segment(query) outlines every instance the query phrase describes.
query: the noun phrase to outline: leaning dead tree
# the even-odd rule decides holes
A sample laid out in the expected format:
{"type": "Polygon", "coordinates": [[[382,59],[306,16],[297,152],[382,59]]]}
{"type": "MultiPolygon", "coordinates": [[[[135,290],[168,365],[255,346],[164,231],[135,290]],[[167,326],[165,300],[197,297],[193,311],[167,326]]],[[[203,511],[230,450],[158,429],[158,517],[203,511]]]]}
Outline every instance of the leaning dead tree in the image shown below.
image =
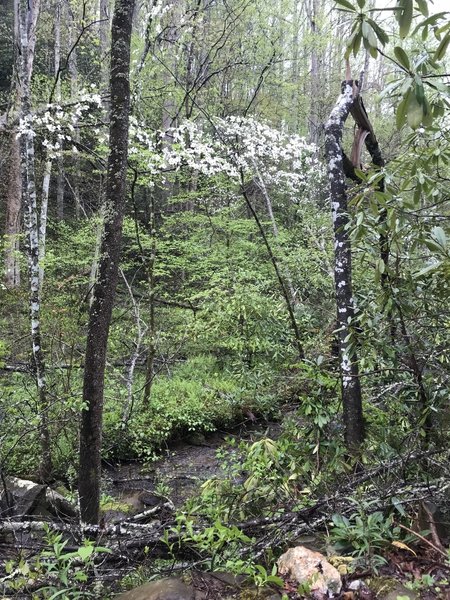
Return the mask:
{"type": "MultiPolygon", "coordinates": [[[[351,247],[348,229],[349,220],[347,202],[346,177],[360,181],[355,169],[361,169],[361,155],[364,144],[370,154],[374,165],[381,168],[384,164],[378,142],[359,93],[358,82],[348,79],[342,83],[341,93],[325,126],[325,149],[328,168],[334,235],[334,271],[337,314],[337,330],[339,347],[345,442],[350,452],[357,454],[360,446],[364,439],[364,426],[356,340],[355,304],[352,289],[352,266],[351,247]],[[357,126],[350,160],[342,150],[342,139],[344,125],[350,112],[357,126]]],[[[389,251],[386,237],[380,240],[381,257],[387,265],[389,251]]]]}

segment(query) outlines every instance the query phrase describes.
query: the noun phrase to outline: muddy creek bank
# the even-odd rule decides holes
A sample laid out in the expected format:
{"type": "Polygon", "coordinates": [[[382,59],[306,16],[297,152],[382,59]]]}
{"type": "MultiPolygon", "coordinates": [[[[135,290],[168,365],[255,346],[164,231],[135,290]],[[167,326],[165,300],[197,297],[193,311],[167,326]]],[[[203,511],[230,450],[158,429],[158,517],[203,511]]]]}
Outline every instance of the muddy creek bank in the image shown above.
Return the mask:
{"type": "Polygon", "coordinates": [[[133,514],[149,509],[168,498],[176,508],[181,507],[185,501],[197,494],[202,484],[210,478],[225,478],[226,474],[217,455],[218,450],[231,448],[227,440],[235,439],[237,445],[242,440],[252,441],[265,436],[277,438],[281,431],[281,422],[261,422],[245,423],[229,432],[218,431],[205,435],[194,434],[172,444],[161,453],[161,457],[150,463],[144,463],[140,461],[123,461],[118,463],[104,465],[104,490],[107,496],[115,499],[117,506],[112,501],[110,509],[106,501],[104,511],[106,520],[113,521],[120,519],[126,514],[133,514]]]}

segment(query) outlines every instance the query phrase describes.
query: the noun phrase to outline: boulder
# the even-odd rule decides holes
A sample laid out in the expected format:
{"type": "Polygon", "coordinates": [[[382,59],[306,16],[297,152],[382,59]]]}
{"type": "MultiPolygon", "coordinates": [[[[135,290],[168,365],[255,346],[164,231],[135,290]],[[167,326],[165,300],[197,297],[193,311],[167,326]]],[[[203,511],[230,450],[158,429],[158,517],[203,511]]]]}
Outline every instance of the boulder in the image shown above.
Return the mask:
{"type": "Polygon", "coordinates": [[[5,481],[6,485],[6,490],[3,489],[0,498],[0,509],[3,513],[3,516],[23,516],[31,514],[36,506],[45,498],[46,486],[27,480],[20,479],[15,477],[7,477],[5,481]]]}
{"type": "Polygon", "coordinates": [[[68,499],[58,492],[50,488],[47,488],[45,496],[46,502],[50,511],[56,516],[61,518],[66,519],[76,518],[78,515],[78,511],[75,505],[71,503],[68,499]]]}
{"type": "Polygon", "coordinates": [[[194,600],[194,590],[177,578],[167,578],[161,580],[150,582],[118,596],[115,600],[194,600]]]}
{"type": "Polygon", "coordinates": [[[20,517],[30,515],[42,517],[55,517],[66,519],[70,519],[78,516],[78,512],[75,506],[61,494],[44,485],[14,477],[5,477],[6,491],[3,489],[0,494],[0,517],[20,517]]]}
{"type": "Polygon", "coordinates": [[[337,569],[331,565],[321,553],[310,550],[302,546],[298,546],[290,549],[279,558],[278,563],[278,568],[279,574],[287,576],[289,579],[294,580],[300,585],[305,584],[309,585],[312,593],[319,596],[339,594],[342,586],[341,577],[337,569]]]}

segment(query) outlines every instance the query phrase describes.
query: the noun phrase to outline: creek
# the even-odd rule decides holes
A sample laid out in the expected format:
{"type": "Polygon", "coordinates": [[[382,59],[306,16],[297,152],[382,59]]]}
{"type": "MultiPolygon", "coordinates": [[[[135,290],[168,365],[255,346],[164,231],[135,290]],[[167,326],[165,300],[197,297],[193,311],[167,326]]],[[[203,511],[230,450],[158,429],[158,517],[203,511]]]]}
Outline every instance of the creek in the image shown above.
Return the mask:
{"type": "Polygon", "coordinates": [[[113,522],[122,519],[125,513],[132,514],[157,506],[163,496],[170,499],[176,508],[180,508],[185,501],[197,494],[202,484],[210,478],[225,478],[226,474],[217,456],[217,450],[230,448],[228,441],[232,438],[238,443],[243,440],[252,441],[264,436],[276,438],[281,434],[281,422],[256,421],[243,423],[228,432],[218,431],[204,435],[196,433],[174,442],[162,451],[160,458],[150,463],[139,461],[124,461],[113,464],[108,464],[104,470],[104,490],[107,496],[116,500],[117,506],[112,501],[110,507],[105,503],[104,515],[105,521],[113,522]]]}

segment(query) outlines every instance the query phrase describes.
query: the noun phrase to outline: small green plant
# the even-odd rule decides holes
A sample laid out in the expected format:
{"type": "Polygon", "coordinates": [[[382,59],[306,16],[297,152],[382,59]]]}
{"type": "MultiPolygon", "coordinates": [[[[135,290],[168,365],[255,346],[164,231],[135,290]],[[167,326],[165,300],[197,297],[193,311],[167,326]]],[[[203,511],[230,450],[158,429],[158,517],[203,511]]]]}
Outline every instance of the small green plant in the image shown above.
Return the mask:
{"type": "Polygon", "coordinates": [[[348,553],[359,559],[376,572],[379,566],[387,562],[380,552],[400,537],[400,528],[395,525],[392,515],[386,516],[380,511],[370,512],[370,504],[360,502],[350,497],[350,499],[357,507],[357,511],[348,517],[336,514],[332,517],[333,524],[329,534],[329,540],[338,552],[348,553]]]}
{"type": "Polygon", "coordinates": [[[190,517],[184,514],[179,514],[176,519],[177,524],[169,530],[165,530],[162,540],[167,546],[171,555],[174,556],[174,549],[184,546],[190,546],[196,549],[204,558],[209,570],[226,565],[228,560],[234,557],[238,548],[242,544],[250,544],[252,540],[241,531],[238,527],[234,526],[228,527],[218,520],[211,526],[198,531],[196,530],[193,522],[190,517]],[[173,541],[174,534],[177,539],[173,541]]]}
{"type": "Polygon", "coordinates": [[[448,579],[443,579],[437,580],[434,576],[425,573],[420,577],[408,582],[404,584],[406,588],[412,591],[417,592],[421,592],[425,590],[429,590],[434,592],[438,594],[442,591],[442,587],[446,588],[449,584],[448,579]]]}
{"type": "Polygon", "coordinates": [[[275,585],[279,587],[283,587],[284,583],[283,579],[277,575],[277,567],[275,563],[269,573],[263,565],[256,564],[252,568],[248,567],[247,572],[252,576],[254,584],[257,588],[261,588],[266,587],[269,585],[275,585]]]}
{"type": "Polygon", "coordinates": [[[109,549],[95,546],[93,542],[86,540],[83,545],[74,551],[66,551],[67,540],[62,540],[62,534],[51,531],[46,525],[44,540],[46,547],[35,557],[31,559],[20,557],[18,561],[8,561],[5,566],[7,575],[0,582],[4,587],[5,592],[26,592],[31,587],[36,588],[36,584],[43,583],[33,594],[33,599],[39,599],[52,600],[58,598],[64,598],[64,600],[73,600],[89,597],[96,597],[90,577],[94,567],[95,558],[101,553],[110,553],[109,549]]]}
{"type": "Polygon", "coordinates": [[[160,496],[168,499],[172,491],[170,485],[164,481],[160,480],[156,483],[155,488],[155,493],[160,496]]]}

